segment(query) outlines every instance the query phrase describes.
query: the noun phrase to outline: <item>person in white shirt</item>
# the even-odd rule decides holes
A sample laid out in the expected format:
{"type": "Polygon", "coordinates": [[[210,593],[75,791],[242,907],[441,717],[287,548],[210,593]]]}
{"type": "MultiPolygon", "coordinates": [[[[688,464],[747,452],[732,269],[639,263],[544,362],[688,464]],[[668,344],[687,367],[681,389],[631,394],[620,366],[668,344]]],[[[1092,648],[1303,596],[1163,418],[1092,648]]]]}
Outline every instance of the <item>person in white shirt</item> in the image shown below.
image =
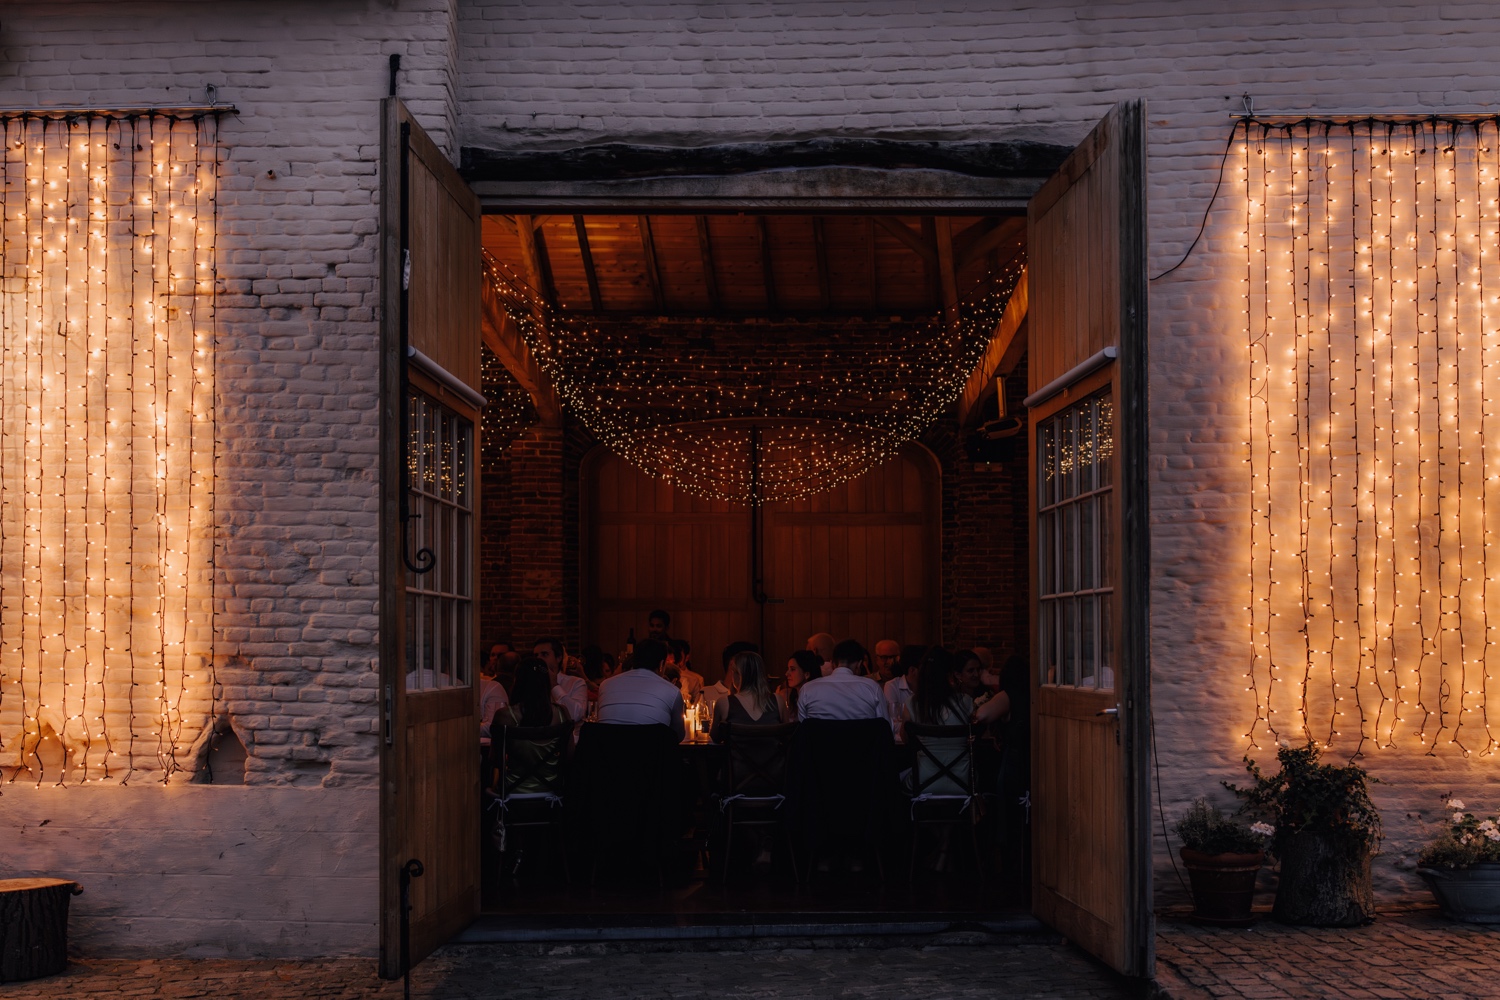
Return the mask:
{"type": "Polygon", "coordinates": [[[539,640],[534,646],[534,654],[545,663],[552,681],[552,701],[566,711],[570,719],[576,722],[584,719],[587,710],[588,694],[588,684],[583,678],[563,673],[562,669],[565,661],[565,648],[560,639],[550,637],[539,640]]]}
{"type": "Polygon", "coordinates": [[[834,660],[835,641],[832,635],[825,633],[817,633],[807,638],[806,649],[817,653],[823,661],[823,676],[829,675],[835,667],[834,660]]]}
{"type": "Polygon", "coordinates": [[[881,639],[876,643],[874,650],[872,678],[883,685],[893,678],[896,673],[896,667],[900,659],[901,646],[893,639],[881,639]]]}
{"type": "Polygon", "coordinates": [[[889,710],[880,684],[856,671],[862,670],[867,655],[864,646],[855,640],[849,639],[837,644],[832,653],[834,668],[827,676],[809,681],[800,690],[797,705],[798,720],[820,719],[835,720],[880,719],[890,722],[889,710]]]}
{"type": "Polygon", "coordinates": [[[918,681],[919,665],[926,651],[924,646],[907,646],[902,648],[894,670],[895,676],[884,685],[884,694],[893,728],[893,734],[899,743],[904,738],[901,728],[901,720],[918,681]]]}
{"type": "Polygon", "coordinates": [[[639,725],[663,724],[670,726],[680,741],[685,738],[684,704],[680,688],[660,676],[658,671],[667,654],[666,644],[657,640],[648,639],[636,644],[630,667],[602,682],[599,688],[597,707],[597,722],[608,724],[639,725]]]}

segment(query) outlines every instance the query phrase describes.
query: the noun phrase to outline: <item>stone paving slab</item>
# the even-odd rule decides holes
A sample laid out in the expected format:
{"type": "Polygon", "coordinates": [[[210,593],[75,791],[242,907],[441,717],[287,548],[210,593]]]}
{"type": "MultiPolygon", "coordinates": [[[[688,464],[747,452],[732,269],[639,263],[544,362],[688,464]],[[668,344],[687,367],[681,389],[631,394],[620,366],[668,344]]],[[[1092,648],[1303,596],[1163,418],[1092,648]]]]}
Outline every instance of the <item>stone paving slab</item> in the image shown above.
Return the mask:
{"type": "MultiPolygon", "coordinates": [[[[494,946],[459,946],[442,949],[413,971],[412,996],[421,1000],[584,1000],[664,998],[827,1000],[856,997],[877,1000],[931,1000],[1008,997],[1066,1000],[1111,1000],[1135,996],[1140,992],[1087,956],[1052,936],[1020,943],[868,949],[801,948],[778,950],[638,953],[558,946],[546,954],[525,954],[494,946]]],[[[402,997],[402,983],[378,981],[372,961],[345,960],[302,962],[203,960],[77,960],[61,976],[0,987],[5,1000],[123,998],[268,998],[272,1000],[370,1000],[402,997]]]]}
{"type": "Polygon", "coordinates": [[[1242,929],[1210,928],[1194,924],[1182,913],[1158,917],[1157,996],[1174,1000],[1319,1000],[1323,998],[1469,1000],[1500,997],[1500,926],[1469,925],[1445,921],[1433,907],[1381,910],[1376,921],[1367,927],[1344,929],[1296,928],[1276,924],[1264,914],[1253,927],[1242,929]]]}

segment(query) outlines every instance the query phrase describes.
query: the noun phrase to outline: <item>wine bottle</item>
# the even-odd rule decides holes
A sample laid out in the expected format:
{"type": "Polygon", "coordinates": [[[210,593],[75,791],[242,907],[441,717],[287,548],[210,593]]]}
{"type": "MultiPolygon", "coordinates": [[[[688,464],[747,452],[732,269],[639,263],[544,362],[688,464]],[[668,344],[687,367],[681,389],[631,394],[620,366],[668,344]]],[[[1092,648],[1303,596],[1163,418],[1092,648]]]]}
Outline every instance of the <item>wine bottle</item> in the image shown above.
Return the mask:
{"type": "Polygon", "coordinates": [[[634,653],[635,637],[633,625],[629,630],[625,650],[628,653],[634,653]]]}

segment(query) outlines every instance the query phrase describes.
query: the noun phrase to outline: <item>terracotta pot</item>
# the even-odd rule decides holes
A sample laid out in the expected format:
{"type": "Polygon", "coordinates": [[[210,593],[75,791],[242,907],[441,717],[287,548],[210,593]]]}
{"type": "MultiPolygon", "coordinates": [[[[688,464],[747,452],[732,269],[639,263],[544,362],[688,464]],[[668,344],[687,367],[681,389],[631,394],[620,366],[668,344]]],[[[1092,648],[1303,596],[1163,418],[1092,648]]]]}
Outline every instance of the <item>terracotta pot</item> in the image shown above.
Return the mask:
{"type": "Polygon", "coordinates": [[[1489,924],[1500,923],[1500,864],[1484,863],[1463,869],[1419,868],[1418,873],[1428,885],[1445,916],[1458,921],[1489,924]]]}
{"type": "Polygon", "coordinates": [[[1265,857],[1263,852],[1210,854],[1185,848],[1180,849],[1180,856],[1188,872],[1194,900],[1194,917],[1204,923],[1225,926],[1249,926],[1252,922],[1251,910],[1257,876],[1265,857]]]}

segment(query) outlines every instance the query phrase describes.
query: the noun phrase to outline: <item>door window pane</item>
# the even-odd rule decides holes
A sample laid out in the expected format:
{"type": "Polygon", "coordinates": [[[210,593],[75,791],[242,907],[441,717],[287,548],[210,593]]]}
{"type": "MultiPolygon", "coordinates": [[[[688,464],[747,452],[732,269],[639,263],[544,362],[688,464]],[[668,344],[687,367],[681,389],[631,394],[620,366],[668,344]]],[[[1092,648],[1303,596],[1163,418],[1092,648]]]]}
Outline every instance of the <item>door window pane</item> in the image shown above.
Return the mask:
{"type": "Polygon", "coordinates": [[[1038,650],[1042,683],[1106,689],[1113,687],[1113,641],[1110,631],[1113,572],[1113,511],[1111,463],[1114,449],[1112,404],[1107,393],[1099,393],[1043,420],[1037,425],[1037,508],[1038,650]]]}

